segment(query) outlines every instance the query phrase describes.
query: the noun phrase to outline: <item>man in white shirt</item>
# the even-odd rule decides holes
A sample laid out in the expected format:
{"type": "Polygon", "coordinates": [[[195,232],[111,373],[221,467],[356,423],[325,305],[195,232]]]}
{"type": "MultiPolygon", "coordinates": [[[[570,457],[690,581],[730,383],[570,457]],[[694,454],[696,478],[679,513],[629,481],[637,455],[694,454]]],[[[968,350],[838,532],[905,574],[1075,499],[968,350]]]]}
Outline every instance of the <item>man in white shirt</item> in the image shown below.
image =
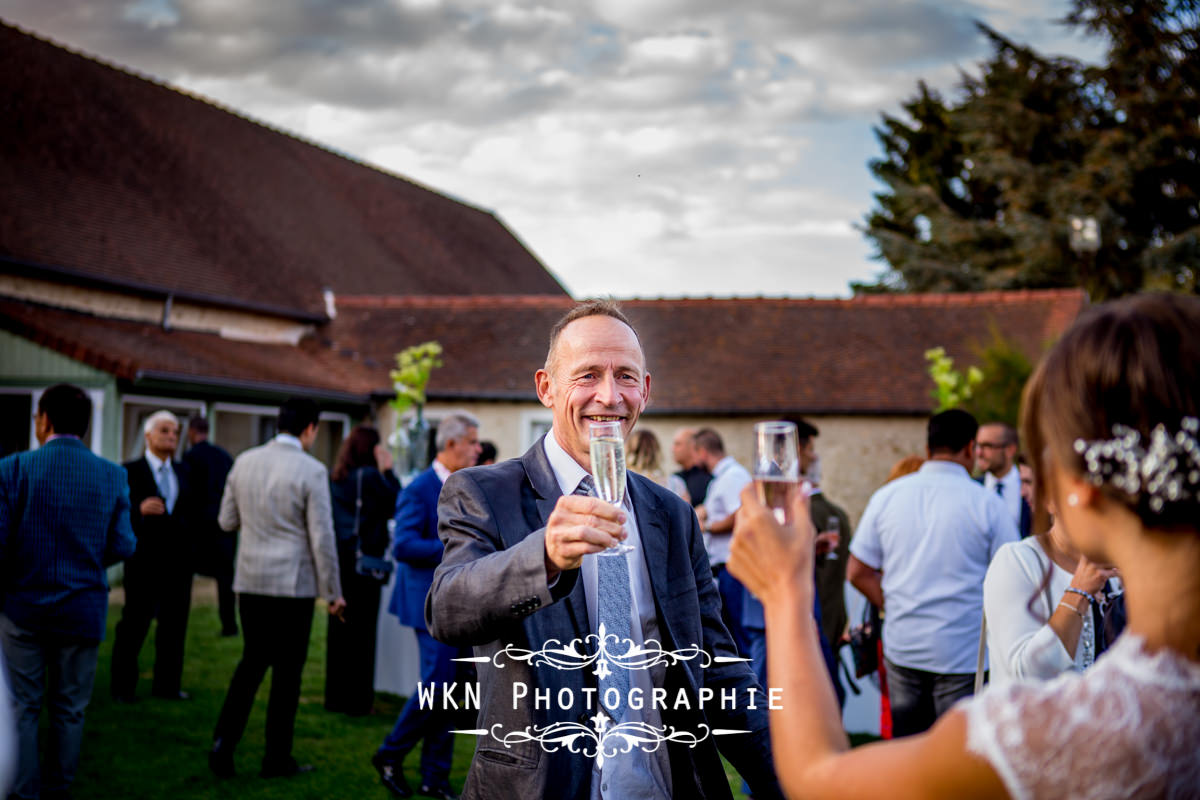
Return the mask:
{"type": "Polygon", "coordinates": [[[956,409],[936,414],[929,420],[927,442],[929,459],[919,471],[886,484],[871,497],[851,544],[847,578],[869,600],[886,611],[883,642],[895,735],[907,735],[924,731],[958,699],[972,693],[982,613],[982,584],[988,565],[1001,545],[1020,538],[1015,523],[998,496],[971,478],[968,471],[975,461],[976,420],[969,413],[956,409]]]}
{"type": "Polygon", "coordinates": [[[318,434],[319,408],[313,400],[292,397],[281,406],[278,419],[279,434],[270,442],[239,454],[228,477],[218,520],[222,530],[241,530],[234,579],[243,633],[243,653],[234,673],[214,733],[214,743],[209,755],[210,769],[221,778],[234,775],[233,753],[244,731],[258,689],[268,669],[273,671],[266,723],[265,748],[261,774],[267,778],[287,777],[313,769],[310,765],[299,765],[291,754],[295,721],[316,596],[327,599],[329,613],[340,617],[346,607],[341,591],[327,469],[308,453],[318,434]]]}
{"type": "Polygon", "coordinates": [[[702,428],[692,437],[696,463],[709,471],[713,476],[707,491],[705,502],[699,513],[705,532],[705,545],[722,600],[722,614],[742,657],[750,657],[751,641],[744,624],[743,616],[744,588],[726,569],[736,512],[741,504],[740,495],[743,488],[753,480],[750,473],[725,452],[722,437],[712,428],[702,428]]]}
{"type": "Polygon", "coordinates": [[[999,495],[1018,526],[1022,537],[1029,535],[1031,520],[1029,505],[1022,498],[1020,473],[1016,462],[1019,442],[1016,430],[1004,422],[989,422],[980,426],[977,437],[976,452],[976,468],[983,471],[981,480],[985,488],[999,495]]]}

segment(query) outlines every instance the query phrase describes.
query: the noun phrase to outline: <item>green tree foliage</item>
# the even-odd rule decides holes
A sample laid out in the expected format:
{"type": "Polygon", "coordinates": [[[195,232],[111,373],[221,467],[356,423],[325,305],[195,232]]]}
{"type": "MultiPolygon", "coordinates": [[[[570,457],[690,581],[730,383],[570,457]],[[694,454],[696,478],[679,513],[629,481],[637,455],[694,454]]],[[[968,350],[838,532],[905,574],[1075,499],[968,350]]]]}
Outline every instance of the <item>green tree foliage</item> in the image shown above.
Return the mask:
{"type": "Polygon", "coordinates": [[[1197,45],[1200,0],[1125,2],[1077,0],[1064,23],[1105,39],[1109,45],[1105,64],[1090,67],[1072,59],[1045,57],[982,25],[994,52],[975,75],[963,74],[955,97],[948,101],[922,83],[898,117],[885,114],[875,132],[885,154],[869,166],[885,187],[863,229],[889,267],[876,284],[856,287],[860,291],[955,291],[1082,286],[1097,300],[1150,288],[1196,291],[1200,235],[1200,56],[1197,45]],[[1092,250],[1071,241],[1072,219],[1097,221],[1100,240],[1092,250]]]}
{"type": "Polygon", "coordinates": [[[397,396],[391,400],[390,405],[401,415],[415,404],[418,408],[418,415],[426,400],[425,390],[433,370],[443,365],[442,358],[443,347],[436,340],[409,347],[396,354],[397,369],[391,371],[390,375],[397,396]]]}
{"type": "Polygon", "coordinates": [[[1031,361],[1020,348],[1005,338],[993,325],[989,344],[975,349],[978,364],[969,366],[965,372],[955,369],[953,360],[940,346],[926,351],[925,356],[929,363],[928,371],[934,384],[932,392],[935,413],[952,408],[961,408],[970,412],[981,422],[1001,421],[1017,427],[1021,396],[1024,386],[1033,371],[1031,361]]]}

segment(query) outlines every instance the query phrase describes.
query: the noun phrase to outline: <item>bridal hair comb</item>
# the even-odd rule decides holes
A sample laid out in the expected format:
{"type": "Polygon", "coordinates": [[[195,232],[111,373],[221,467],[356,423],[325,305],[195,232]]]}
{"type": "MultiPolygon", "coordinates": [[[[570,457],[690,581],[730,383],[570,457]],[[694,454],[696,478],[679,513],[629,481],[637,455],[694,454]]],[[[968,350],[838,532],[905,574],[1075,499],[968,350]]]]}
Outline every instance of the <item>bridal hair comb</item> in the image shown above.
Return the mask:
{"type": "Polygon", "coordinates": [[[1200,422],[1196,417],[1184,417],[1177,432],[1170,434],[1162,423],[1151,431],[1148,444],[1143,444],[1140,432],[1123,425],[1113,425],[1114,438],[1089,441],[1077,438],[1073,448],[1084,460],[1088,480],[1097,487],[1107,485],[1139,500],[1145,499],[1151,511],[1159,515],[1168,504],[1196,502],[1200,497],[1200,443],[1197,438],[1200,422]]]}

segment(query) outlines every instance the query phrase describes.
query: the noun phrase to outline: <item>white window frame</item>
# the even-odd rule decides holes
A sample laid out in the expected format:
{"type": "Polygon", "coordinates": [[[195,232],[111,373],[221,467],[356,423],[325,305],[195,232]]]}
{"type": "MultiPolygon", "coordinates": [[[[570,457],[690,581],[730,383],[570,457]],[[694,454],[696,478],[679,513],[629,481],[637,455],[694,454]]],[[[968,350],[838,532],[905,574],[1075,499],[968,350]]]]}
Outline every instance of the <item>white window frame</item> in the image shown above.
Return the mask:
{"type": "Polygon", "coordinates": [[[540,436],[535,430],[535,425],[546,424],[553,425],[553,409],[539,408],[531,409],[520,412],[519,421],[519,430],[521,438],[520,452],[526,451],[536,443],[540,436]]]}
{"type": "MultiPolygon", "coordinates": [[[[89,426],[88,432],[91,442],[90,450],[97,455],[103,455],[103,417],[105,393],[105,389],[86,388],[80,387],[87,393],[92,403],[92,416],[89,426]]],[[[47,384],[39,386],[6,386],[0,387],[0,393],[7,394],[28,394],[31,399],[31,414],[36,416],[38,404],[43,393],[54,384],[47,384]]],[[[36,450],[39,446],[36,435],[36,426],[31,417],[30,428],[29,450],[36,450]]]]}
{"type": "MultiPolygon", "coordinates": [[[[229,402],[217,402],[212,404],[211,410],[214,424],[217,413],[224,412],[263,416],[274,418],[278,416],[279,406],[271,406],[229,402]]],[[[342,412],[321,411],[318,419],[324,421],[341,421],[343,428],[343,440],[348,437],[351,427],[350,415],[342,412]]],[[[213,429],[212,434],[216,438],[217,431],[213,429]]]]}

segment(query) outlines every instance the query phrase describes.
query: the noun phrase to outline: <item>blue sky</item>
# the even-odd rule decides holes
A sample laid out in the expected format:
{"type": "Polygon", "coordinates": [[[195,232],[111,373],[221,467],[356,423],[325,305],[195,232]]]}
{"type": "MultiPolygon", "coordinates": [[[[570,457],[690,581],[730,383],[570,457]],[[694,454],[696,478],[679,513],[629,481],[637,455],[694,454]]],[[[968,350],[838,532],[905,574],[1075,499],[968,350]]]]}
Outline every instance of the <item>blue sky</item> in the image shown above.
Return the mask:
{"type": "Polygon", "coordinates": [[[870,128],[914,91],[918,78],[951,92],[958,76],[987,55],[975,19],[1046,52],[1096,59],[1101,49],[1053,24],[1069,7],[1063,0],[973,0],[746,1],[731,5],[723,0],[317,0],[263,3],[223,0],[0,0],[0,17],[59,42],[147,74],[497,213],[576,296],[847,296],[849,281],[869,279],[881,269],[855,226],[871,208],[874,185],[866,163],[880,153],[870,128]]]}

